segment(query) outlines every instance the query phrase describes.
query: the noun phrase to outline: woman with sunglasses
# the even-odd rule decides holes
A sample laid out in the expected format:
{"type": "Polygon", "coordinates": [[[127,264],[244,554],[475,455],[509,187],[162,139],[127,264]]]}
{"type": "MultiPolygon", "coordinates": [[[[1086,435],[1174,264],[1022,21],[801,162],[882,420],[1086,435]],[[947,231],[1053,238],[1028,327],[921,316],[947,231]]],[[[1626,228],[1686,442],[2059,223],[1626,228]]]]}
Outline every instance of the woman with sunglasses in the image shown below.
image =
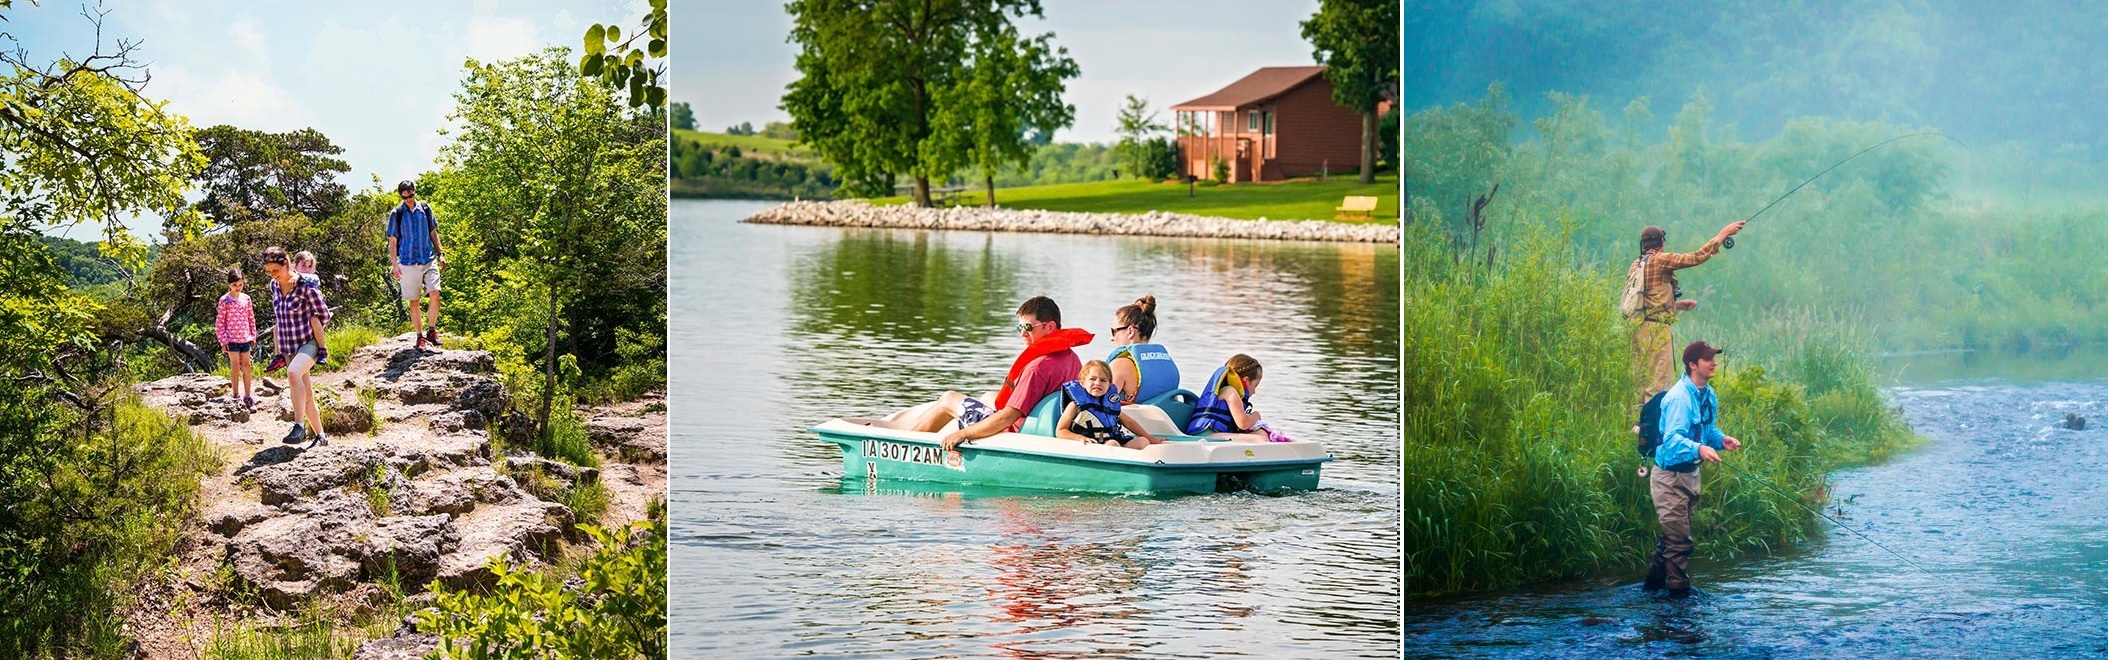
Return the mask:
{"type": "Polygon", "coordinates": [[[1144,403],[1179,387],[1179,371],[1165,347],[1150,341],[1157,324],[1154,312],[1157,305],[1153,295],[1146,295],[1131,304],[1119,308],[1115,314],[1116,326],[1111,329],[1110,337],[1116,346],[1106,359],[1111,366],[1114,387],[1124,395],[1123,404],[1144,403]]]}

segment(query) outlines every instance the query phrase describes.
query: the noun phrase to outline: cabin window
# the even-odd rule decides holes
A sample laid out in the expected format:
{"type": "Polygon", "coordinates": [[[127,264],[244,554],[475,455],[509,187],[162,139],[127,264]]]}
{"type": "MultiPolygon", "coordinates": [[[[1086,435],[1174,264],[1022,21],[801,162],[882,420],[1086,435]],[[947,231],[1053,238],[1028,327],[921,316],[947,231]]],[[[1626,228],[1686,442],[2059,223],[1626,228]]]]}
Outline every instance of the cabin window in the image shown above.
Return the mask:
{"type": "Polygon", "coordinates": [[[1259,132],[1261,124],[1261,112],[1255,110],[1248,112],[1247,125],[1247,131],[1252,132],[1259,132]]]}
{"type": "Polygon", "coordinates": [[[1264,113],[1263,126],[1263,133],[1271,136],[1274,132],[1274,114],[1271,110],[1264,113]]]}

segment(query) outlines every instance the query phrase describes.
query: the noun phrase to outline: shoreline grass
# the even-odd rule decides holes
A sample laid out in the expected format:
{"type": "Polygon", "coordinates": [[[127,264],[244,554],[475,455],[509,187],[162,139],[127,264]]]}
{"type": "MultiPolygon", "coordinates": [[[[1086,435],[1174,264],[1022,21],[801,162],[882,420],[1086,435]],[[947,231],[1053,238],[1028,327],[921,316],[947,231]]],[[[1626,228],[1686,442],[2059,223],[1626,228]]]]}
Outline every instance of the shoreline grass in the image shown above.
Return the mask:
{"type": "MultiPolygon", "coordinates": [[[[1362,185],[1351,172],[1320,180],[1299,180],[1276,183],[1196,185],[1190,198],[1186,183],[1169,181],[1156,183],[1135,179],[996,188],[996,201],[1001,208],[1059,211],[1136,214],[1157,211],[1253,220],[1320,220],[1359,224],[1397,223],[1398,217],[1398,176],[1394,173],[1379,174],[1374,184],[1362,185]],[[1336,220],[1336,209],[1348,195],[1377,196],[1379,204],[1371,220],[1336,220]]],[[[986,191],[975,185],[958,194],[971,197],[972,201],[985,202],[986,191]]],[[[872,199],[875,205],[907,204],[910,198],[898,196],[872,199]]]]}

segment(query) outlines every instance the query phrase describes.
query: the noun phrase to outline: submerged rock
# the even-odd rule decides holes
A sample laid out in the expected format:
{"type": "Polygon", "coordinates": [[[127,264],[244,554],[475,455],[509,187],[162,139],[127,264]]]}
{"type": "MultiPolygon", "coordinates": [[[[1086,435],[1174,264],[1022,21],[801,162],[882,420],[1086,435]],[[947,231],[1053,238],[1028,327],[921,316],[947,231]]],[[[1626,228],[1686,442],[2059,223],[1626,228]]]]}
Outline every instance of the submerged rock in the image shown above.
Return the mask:
{"type": "Polygon", "coordinates": [[[2087,423],[2086,418],[2075,413],[2067,413],[2062,426],[2067,429],[2074,430],[2085,430],[2087,423]]]}

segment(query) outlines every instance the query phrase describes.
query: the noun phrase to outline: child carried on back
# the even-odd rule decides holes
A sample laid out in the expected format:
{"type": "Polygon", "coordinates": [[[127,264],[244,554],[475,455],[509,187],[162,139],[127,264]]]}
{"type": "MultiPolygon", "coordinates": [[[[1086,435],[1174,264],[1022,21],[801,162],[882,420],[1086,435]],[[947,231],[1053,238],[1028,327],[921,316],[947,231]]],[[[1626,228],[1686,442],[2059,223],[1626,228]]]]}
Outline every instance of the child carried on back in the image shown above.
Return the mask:
{"type": "Polygon", "coordinates": [[[1084,363],[1077,380],[1068,382],[1062,388],[1067,402],[1056,429],[1056,436],[1060,438],[1139,449],[1165,441],[1150,435],[1132,417],[1121,412],[1122,395],[1112,384],[1112,373],[1109,365],[1100,359],[1084,363]]]}

